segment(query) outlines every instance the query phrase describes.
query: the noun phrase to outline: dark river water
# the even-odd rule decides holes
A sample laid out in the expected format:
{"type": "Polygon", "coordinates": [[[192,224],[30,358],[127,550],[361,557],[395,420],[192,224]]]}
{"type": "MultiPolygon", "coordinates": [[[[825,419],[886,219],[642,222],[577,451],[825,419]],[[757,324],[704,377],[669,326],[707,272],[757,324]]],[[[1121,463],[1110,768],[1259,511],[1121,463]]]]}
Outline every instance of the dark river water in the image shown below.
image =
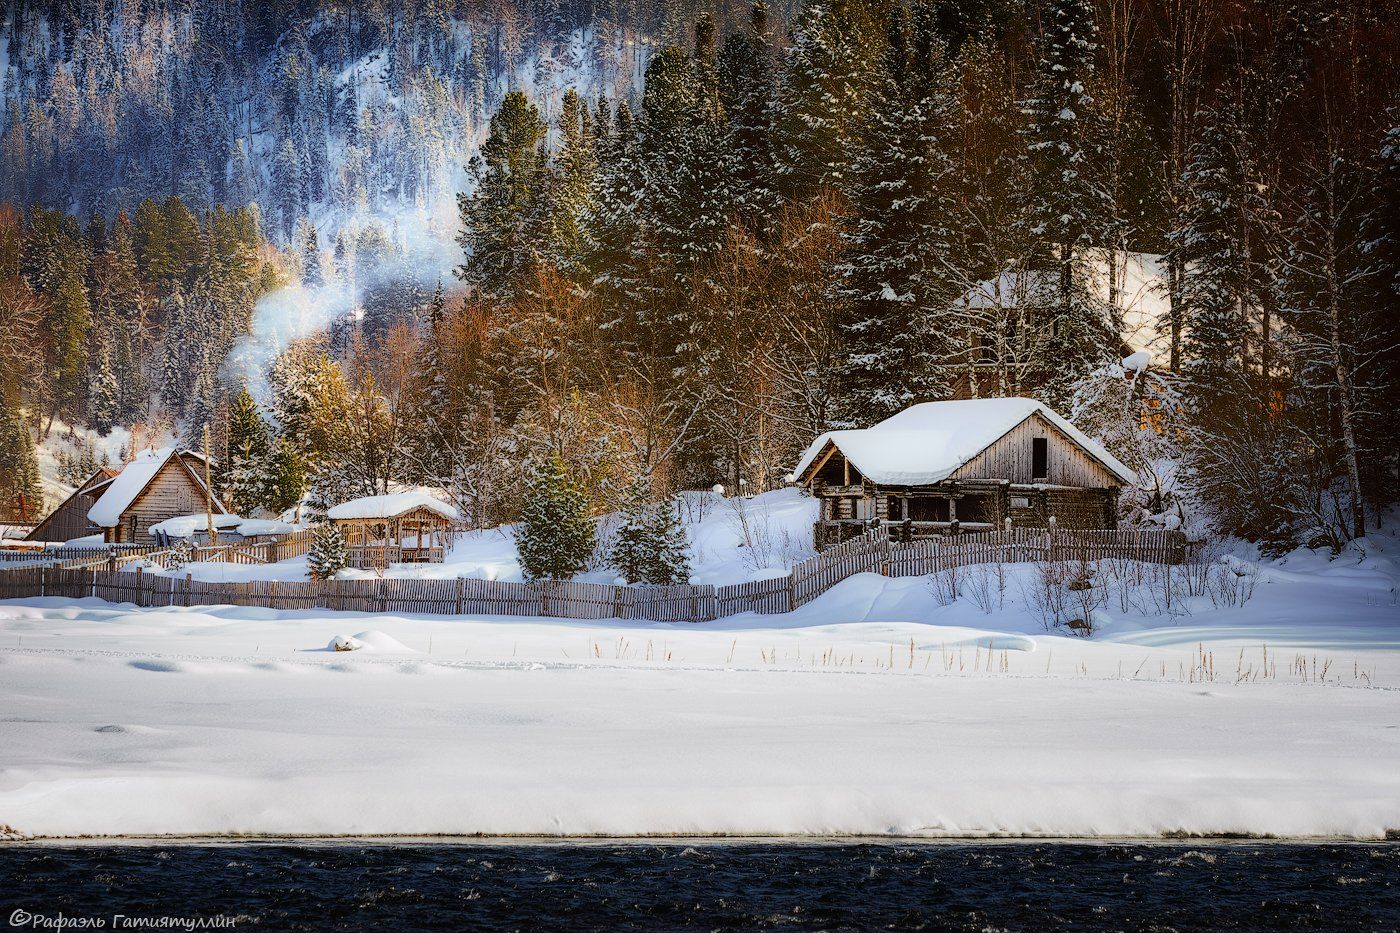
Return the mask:
{"type": "Polygon", "coordinates": [[[1299,844],[1242,842],[1179,844],[980,843],[776,844],[772,843],[374,844],[278,844],[0,845],[0,929],[539,930],[953,929],[958,930],[1383,930],[1400,928],[1400,844],[1299,844]]]}

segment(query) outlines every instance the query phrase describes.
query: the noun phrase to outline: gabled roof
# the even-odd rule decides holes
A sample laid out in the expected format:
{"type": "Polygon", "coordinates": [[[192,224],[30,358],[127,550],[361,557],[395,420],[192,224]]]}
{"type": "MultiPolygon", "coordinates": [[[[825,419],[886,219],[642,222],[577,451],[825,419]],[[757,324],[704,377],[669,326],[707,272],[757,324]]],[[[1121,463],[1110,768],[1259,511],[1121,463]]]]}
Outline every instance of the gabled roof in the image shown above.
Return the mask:
{"type": "Polygon", "coordinates": [[[829,444],[834,445],[863,476],[881,485],[929,485],[947,478],[1025,420],[1038,413],[1125,483],[1135,482],[1136,475],[1098,444],[1044,404],[1029,398],[995,398],[921,403],[898,413],[867,429],[834,431],[823,434],[806,451],[793,473],[795,479],[803,482],[829,444]]]}
{"type": "Polygon", "coordinates": [[[459,513],[452,505],[421,492],[405,492],[394,494],[358,498],[327,509],[327,517],[332,520],[377,519],[391,519],[399,517],[420,508],[426,508],[451,521],[458,521],[459,513]]]}
{"type": "MultiPolygon", "coordinates": [[[[206,491],[203,482],[184,461],[185,455],[203,459],[190,451],[178,451],[167,446],[158,450],[147,449],[130,463],[115,477],[90,487],[88,493],[100,492],[100,496],[88,512],[89,521],[100,527],[114,527],[120,523],[121,517],[146,490],[166,465],[171,461],[192,480],[202,494],[206,491]]],[[[221,514],[225,511],[216,498],[213,498],[213,509],[221,514]]]]}

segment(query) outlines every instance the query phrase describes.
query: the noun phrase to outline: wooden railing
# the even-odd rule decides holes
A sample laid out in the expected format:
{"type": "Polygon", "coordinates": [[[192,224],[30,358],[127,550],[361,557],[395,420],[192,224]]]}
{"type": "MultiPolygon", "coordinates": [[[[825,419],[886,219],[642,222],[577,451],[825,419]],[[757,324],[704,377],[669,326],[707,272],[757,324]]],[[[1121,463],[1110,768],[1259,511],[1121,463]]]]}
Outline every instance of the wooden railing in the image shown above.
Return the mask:
{"type": "MultiPolygon", "coordinates": [[[[475,579],[384,579],[293,582],[261,581],[230,583],[196,581],[189,575],[171,576],[102,568],[24,567],[0,571],[0,599],[39,596],[89,596],[146,606],[230,604],[285,609],[322,608],[349,611],[636,619],[695,623],[747,612],[766,614],[788,612],[808,603],[855,574],[870,573],[896,577],[928,575],[956,567],[988,563],[1122,559],[1168,564],[1181,564],[1188,556],[1187,538],[1177,531],[1016,529],[980,532],[899,543],[882,525],[792,566],[790,573],[778,578],[724,586],[629,587],[568,581],[509,582],[475,579]]],[[[220,547],[221,559],[232,563],[252,561],[261,545],[220,547]]],[[[124,562],[151,561],[168,567],[172,551],[161,551],[121,558],[124,562]]]]}
{"type": "Polygon", "coordinates": [[[386,568],[392,564],[409,562],[413,563],[430,562],[441,563],[444,559],[444,548],[440,546],[426,546],[422,547],[395,545],[348,545],[345,549],[347,565],[355,568],[368,569],[386,568]]]}

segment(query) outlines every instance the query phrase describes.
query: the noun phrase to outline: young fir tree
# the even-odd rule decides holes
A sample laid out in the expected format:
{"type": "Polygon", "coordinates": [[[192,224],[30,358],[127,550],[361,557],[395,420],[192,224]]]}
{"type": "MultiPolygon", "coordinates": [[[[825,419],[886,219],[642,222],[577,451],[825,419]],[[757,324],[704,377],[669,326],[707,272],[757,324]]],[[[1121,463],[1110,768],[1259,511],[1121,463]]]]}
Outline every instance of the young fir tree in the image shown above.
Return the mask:
{"type": "Polygon", "coordinates": [[[646,482],[639,479],[630,485],[627,491],[621,524],[617,531],[609,557],[610,564],[628,583],[645,583],[655,585],[670,585],[688,582],[690,572],[688,548],[685,532],[672,502],[651,503],[646,482]]]}
{"type": "Polygon", "coordinates": [[[321,581],[333,578],[346,564],[345,541],[337,526],[331,521],[320,521],[313,530],[311,547],[308,553],[308,569],[311,579],[321,581]]]}
{"type": "Polygon", "coordinates": [[[528,578],[557,580],[570,578],[584,569],[592,552],[595,528],[588,516],[588,501],[580,486],[570,477],[562,458],[556,454],[532,467],[527,485],[523,510],[516,528],[516,542],[522,568],[528,578]]]}
{"type": "Polygon", "coordinates": [[[642,582],[645,578],[644,570],[649,557],[649,514],[651,506],[646,483],[639,479],[630,484],[625,495],[621,522],[615,534],[609,554],[609,565],[625,580],[630,583],[642,582]]]}
{"type": "Polygon", "coordinates": [[[690,566],[688,540],[674,501],[668,500],[652,507],[647,536],[653,546],[643,569],[643,577],[646,582],[655,585],[672,585],[688,583],[690,576],[690,566]]]}

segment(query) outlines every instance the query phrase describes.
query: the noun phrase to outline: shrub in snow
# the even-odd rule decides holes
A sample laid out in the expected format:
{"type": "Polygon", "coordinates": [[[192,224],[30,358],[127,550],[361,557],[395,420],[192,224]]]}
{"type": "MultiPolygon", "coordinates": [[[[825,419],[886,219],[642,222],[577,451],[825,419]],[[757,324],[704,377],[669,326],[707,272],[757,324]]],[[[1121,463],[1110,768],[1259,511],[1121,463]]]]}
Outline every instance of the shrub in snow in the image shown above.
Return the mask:
{"type": "Polygon", "coordinates": [[[346,566],[345,542],[338,528],[333,523],[325,522],[316,527],[313,532],[311,549],[308,554],[308,566],[310,575],[313,580],[324,580],[331,579],[346,566]]]}
{"type": "Polygon", "coordinates": [[[616,533],[610,553],[610,565],[629,582],[662,585],[685,583],[690,575],[688,547],[684,528],[679,520],[675,503],[671,501],[658,504],[649,501],[646,482],[638,480],[629,488],[621,524],[616,533]]]}
{"type": "Polygon", "coordinates": [[[348,636],[337,635],[330,642],[328,647],[337,652],[360,650],[365,647],[364,643],[356,638],[348,636]]]}
{"type": "Polygon", "coordinates": [[[180,570],[195,557],[194,548],[189,540],[181,538],[176,540],[171,547],[168,562],[169,570],[180,570]]]}
{"type": "Polygon", "coordinates": [[[588,516],[588,501],[581,488],[570,476],[561,458],[557,455],[533,466],[528,479],[523,510],[516,528],[516,540],[522,570],[529,579],[567,579],[584,569],[592,552],[595,528],[588,516]]]}

